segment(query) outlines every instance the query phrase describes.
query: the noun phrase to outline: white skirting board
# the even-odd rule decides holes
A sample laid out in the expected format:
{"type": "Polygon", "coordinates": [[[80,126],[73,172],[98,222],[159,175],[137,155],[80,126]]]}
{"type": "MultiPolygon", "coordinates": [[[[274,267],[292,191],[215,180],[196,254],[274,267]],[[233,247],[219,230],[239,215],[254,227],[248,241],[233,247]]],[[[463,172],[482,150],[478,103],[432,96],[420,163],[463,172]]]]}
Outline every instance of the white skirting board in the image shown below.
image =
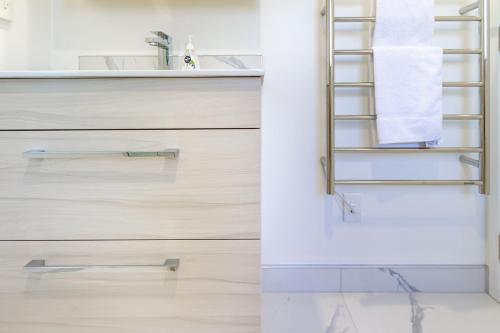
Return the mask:
{"type": "Polygon", "coordinates": [[[484,265],[410,265],[388,266],[358,265],[354,266],[320,265],[267,265],[262,268],[263,291],[268,293],[295,292],[412,292],[439,293],[484,293],[488,290],[487,282],[488,268],[484,265]]]}

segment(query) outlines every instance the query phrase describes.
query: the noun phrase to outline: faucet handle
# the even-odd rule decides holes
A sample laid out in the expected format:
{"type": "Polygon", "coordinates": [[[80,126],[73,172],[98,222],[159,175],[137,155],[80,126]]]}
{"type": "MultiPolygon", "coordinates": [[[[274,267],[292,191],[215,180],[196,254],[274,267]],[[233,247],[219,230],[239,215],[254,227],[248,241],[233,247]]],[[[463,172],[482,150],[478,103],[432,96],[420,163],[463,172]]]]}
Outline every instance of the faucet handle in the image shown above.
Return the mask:
{"type": "Polygon", "coordinates": [[[165,41],[171,42],[172,40],[172,38],[167,34],[161,31],[152,31],[151,33],[162,39],[167,40],[165,41]]]}

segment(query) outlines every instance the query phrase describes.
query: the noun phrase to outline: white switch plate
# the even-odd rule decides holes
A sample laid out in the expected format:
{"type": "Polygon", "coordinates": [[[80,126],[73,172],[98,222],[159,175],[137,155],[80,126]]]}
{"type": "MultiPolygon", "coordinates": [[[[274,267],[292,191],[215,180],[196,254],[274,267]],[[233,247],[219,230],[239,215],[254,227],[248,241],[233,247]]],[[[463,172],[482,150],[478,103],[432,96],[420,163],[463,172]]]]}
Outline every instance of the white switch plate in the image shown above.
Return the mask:
{"type": "Polygon", "coordinates": [[[341,195],[345,201],[345,208],[343,211],[343,221],[346,223],[362,223],[362,195],[358,193],[345,193],[341,195]]]}
{"type": "Polygon", "coordinates": [[[0,0],[0,19],[8,21],[11,21],[12,19],[12,1],[14,0],[0,0]]]}

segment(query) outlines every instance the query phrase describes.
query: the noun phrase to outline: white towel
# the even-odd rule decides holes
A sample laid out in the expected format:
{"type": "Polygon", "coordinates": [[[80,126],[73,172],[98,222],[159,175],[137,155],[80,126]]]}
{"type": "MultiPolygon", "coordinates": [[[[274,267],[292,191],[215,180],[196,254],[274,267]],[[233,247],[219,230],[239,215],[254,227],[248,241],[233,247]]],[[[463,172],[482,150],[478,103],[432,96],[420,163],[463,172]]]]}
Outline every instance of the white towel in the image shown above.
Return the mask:
{"type": "Polygon", "coordinates": [[[434,17],[435,15],[435,9],[434,0],[377,0],[376,11],[376,25],[374,37],[374,46],[427,46],[431,45],[434,33],[435,23],[434,17]]]}
{"type": "Polygon", "coordinates": [[[424,48],[420,47],[385,47],[377,49],[374,55],[374,60],[376,91],[376,107],[378,118],[377,124],[379,144],[432,142],[441,139],[443,118],[442,107],[442,67],[443,57],[442,49],[433,47],[424,48]]]}
{"type": "Polygon", "coordinates": [[[377,0],[377,22],[374,35],[374,73],[378,140],[380,144],[417,143],[427,143],[432,144],[441,139],[443,123],[442,98],[442,81],[443,53],[441,48],[433,47],[432,42],[434,27],[434,0],[377,0]]]}

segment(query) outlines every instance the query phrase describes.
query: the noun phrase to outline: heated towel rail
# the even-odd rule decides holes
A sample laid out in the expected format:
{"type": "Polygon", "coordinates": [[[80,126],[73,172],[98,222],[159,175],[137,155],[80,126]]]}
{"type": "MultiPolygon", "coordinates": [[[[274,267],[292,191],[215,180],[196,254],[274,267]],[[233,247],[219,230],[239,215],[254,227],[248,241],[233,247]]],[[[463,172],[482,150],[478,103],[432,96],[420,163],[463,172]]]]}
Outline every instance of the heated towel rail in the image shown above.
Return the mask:
{"type": "Polygon", "coordinates": [[[382,185],[441,186],[479,186],[481,194],[489,194],[490,182],[490,168],[489,164],[490,144],[490,102],[489,27],[489,0],[481,0],[461,8],[459,12],[461,16],[436,16],[436,22],[479,22],[480,44],[479,49],[445,49],[443,54],[480,55],[480,82],[444,82],[443,87],[475,87],[480,89],[481,110],[480,114],[467,114],[445,115],[443,120],[468,121],[480,121],[480,147],[476,148],[459,147],[451,148],[337,148],[335,142],[335,133],[336,123],[340,121],[372,121],[377,119],[375,115],[337,115],[335,108],[335,97],[337,89],[354,87],[374,88],[374,82],[335,82],[335,57],[345,56],[360,55],[372,56],[373,51],[368,49],[348,50],[335,50],[335,24],[358,22],[376,22],[376,17],[336,17],[334,0],[327,0],[326,6],[321,13],[326,16],[327,28],[327,50],[328,54],[327,87],[327,155],[321,159],[327,179],[327,193],[332,195],[336,193],[336,185],[382,185]],[[460,156],[460,162],[480,168],[480,179],[476,180],[336,180],[335,169],[335,155],[343,153],[454,153],[458,154],[473,153],[478,153],[481,159],[475,160],[466,156],[460,156]],[[478,16],[465,15],[474,10],[478,10],[478,16]]]}

